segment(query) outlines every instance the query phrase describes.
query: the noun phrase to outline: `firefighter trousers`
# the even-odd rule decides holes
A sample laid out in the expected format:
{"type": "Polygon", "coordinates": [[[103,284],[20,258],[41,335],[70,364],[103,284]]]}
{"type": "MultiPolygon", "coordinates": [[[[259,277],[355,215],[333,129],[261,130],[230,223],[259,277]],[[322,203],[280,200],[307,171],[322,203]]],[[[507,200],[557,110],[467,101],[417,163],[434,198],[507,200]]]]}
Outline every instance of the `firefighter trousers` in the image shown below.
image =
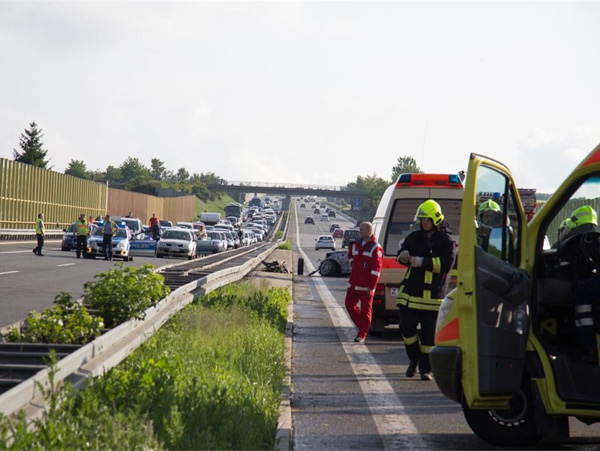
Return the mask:
{"type": "Polygon", "coordinates": [[[366,339],[371,324],[372,312],[373,296],[366,292],[349,291],[348,289],[345,300],[345,305],[351,319],[359,330],[356,337],[366,339]],[[360,301],[360,308],[357,306],[360,301]]]}
{"type": "Polygon", "coordinates": [[[431,372],[431,367],[429,359],[429,353],[434,344],[435,330],[438,312],[411,308],[399,305],[399,328],[404,341],[406,352],[410,360],[418,362],[420,374],[431,372]],[[420,334],[417,328],[420,323],[420,334]]]}

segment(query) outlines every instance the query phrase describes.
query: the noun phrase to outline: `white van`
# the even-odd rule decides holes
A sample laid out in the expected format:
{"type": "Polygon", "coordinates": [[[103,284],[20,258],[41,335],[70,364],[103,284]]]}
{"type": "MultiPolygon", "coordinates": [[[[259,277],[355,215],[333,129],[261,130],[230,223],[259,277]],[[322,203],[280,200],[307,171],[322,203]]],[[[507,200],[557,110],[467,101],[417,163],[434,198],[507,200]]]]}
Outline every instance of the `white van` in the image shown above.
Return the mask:
{"type": "Polygon", "coordinates": [[[384,252],[383,266],[380,278],[376,288],[373,304],[372,322],[370,331],[371,335],[380,335],[387,324],[399,324],[399,312],[397,305],[398,290],[406,272],[406,267],[395,260],[402,241],[418,226],[414,220],[417,208],[425,200],[432,199],[440,204],[444,217],[443,226],[458,243],[458,231],[461,205],[464,191],[461,178],[455,174],[401,174],[397,182],[386,189],[378,207],[373,222],[375,235],[384,252]]]}

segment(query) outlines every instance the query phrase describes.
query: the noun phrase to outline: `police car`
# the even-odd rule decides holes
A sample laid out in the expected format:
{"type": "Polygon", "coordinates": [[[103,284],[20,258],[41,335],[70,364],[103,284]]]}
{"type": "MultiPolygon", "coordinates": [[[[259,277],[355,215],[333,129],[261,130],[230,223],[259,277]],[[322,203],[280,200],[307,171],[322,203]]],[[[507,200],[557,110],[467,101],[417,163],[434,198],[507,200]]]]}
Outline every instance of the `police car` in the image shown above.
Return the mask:
{"type": "Polygon", "coordinates": [[[586,310],[578,311],[574,304],[573,288],[595,279],[600,271],[600,238],[596,212],[600,211],[600,146],[597,146],[577,167],[533,217],[530,222],[511,173],[502,163],[477,154],[471,154],[460,217],[460,242],[456,287],[444,300],[439,311],[434,347],[429,355],[436,382],[443,394],[461,405],[467,422],[476,435],[494,445],[521,447],[533,444],[540,439],[563,440],[569,437],[569,416],[589,425],[600,422],[600,370],[597,345],[591,348],[597,355],[584,353],[580,339],[583,332],[581,314],[587,314],[592,329],[592,341],[598,342],[600,302],[591,303],[586,310]],[[489,238],[485,243],[480,238],[483,222],[479,210],[486,193],[494,192],[501,219],[486,232],[489,238]],[[576,212],[594,211],[585,225],[594,227],[564,236],[563,224],[580,220],[576,212]]]}
{"type": "MultiPolygon", "coordinates": [[[[134,257],[130,255],[131,239],[131,232],[124,222],[117,222],[118,229],[112,239],[113,251],[113,258],[120,258],[124,261],[132,261],[134,257]]],[[[104,257],[102,245],[103,243],[103,222],[96,222],[95,225],[97,225],[92,234],[88,239],[88,258],[104,257]]]]}

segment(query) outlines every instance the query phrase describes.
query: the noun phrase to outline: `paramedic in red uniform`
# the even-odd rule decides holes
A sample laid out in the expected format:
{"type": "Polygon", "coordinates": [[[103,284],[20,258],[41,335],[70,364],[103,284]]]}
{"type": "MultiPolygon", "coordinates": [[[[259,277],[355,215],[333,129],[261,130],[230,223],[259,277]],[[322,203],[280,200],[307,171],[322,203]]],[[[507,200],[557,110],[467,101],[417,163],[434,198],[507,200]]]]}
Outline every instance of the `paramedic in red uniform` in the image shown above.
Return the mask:
{"type": "Polygon", "coordinates": [[[368,332],[371,324],[373,298],[376,286],[380,276],[383,258],[383,251],[373,234],[373,225],[369,222],[364,222],[359,226],[360,238],[349,245],[348,254],[352,267],[345,300],[345,304],[350,317],[358,329],[358,333],[354,341],[361,343],[365,341],[368,332]]]}

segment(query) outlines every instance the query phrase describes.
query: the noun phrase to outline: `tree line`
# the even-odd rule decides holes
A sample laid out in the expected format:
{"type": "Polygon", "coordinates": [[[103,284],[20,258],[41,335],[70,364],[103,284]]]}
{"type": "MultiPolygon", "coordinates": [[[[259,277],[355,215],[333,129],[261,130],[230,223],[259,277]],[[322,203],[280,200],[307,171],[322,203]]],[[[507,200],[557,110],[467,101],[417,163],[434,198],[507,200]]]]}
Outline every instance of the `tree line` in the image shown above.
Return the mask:
{"type": "MultiPolygon", "coordinates": [[[[180,168],[176,171],[167,170],[163,161],[157,158],[151,159],[149,167],[145,166],[138,158],[128,157],[118,166],[108,165],[105,170],[89,170],[84,161],[72,159],[63,173],[96,182],[108,182],[111,187],[148,194],[155,195],[158,188],[170,188],[182,192],[193,194],[205,201],[219,198],[220,194],[207,190],[207,184],[221,184],[223,179],[213,172],[190,174],[186,168],[180,168]]],[[[390,184],[395,182],[401,173],[422,173],[413,156],[400,156],[393,168],[390,179],[385,179],[376,175],[358,176],[354,182],[349,182],[343,189],[350,190],[358,190],[368,193],[368,198],[363,201],[360,210],[350,212],[359,220],[372,220],[379,202],[385,190],[390,184]]],[[[48,153],[42,142],[43,133],[34,120],[21,135],[19,141],[20,151],[13,149],[14,160],[45,169],[51,169],[48,153]]]]}

